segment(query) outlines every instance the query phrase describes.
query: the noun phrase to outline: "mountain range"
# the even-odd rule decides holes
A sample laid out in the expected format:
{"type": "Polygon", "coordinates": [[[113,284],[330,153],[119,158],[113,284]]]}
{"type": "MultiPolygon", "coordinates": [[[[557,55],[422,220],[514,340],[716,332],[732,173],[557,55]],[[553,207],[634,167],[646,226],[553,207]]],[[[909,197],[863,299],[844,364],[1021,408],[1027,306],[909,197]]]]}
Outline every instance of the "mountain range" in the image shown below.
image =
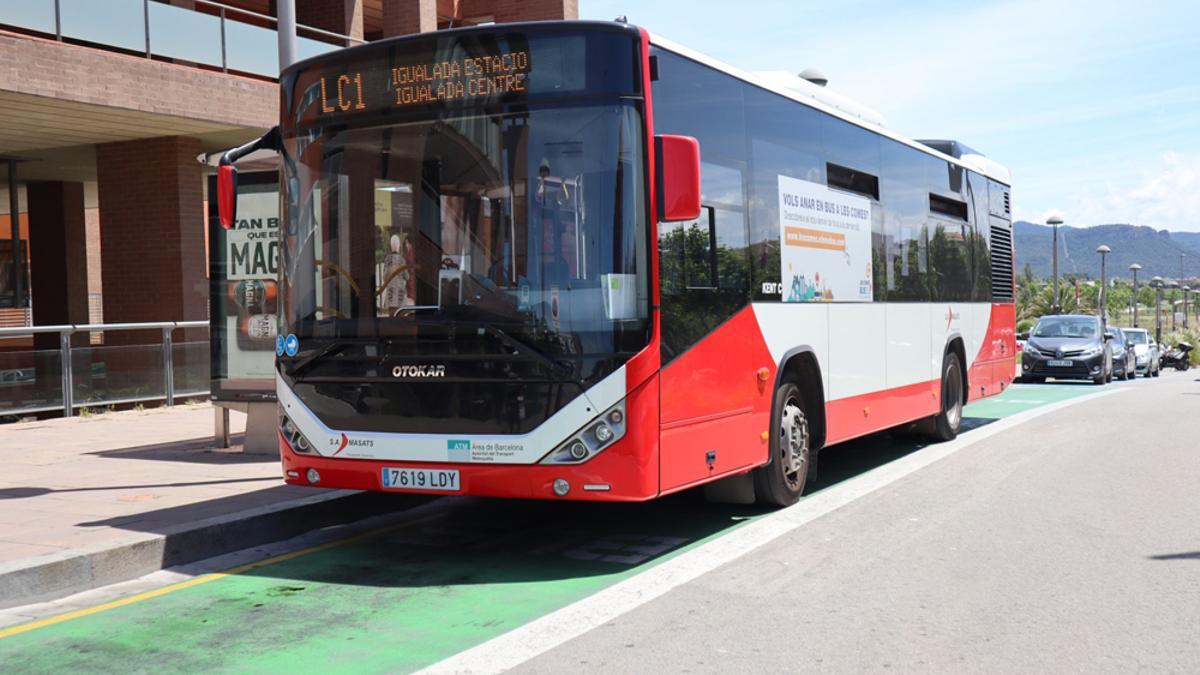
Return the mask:
{"type": "MultiPolygon", "coordinates": [[[[1183,257],[1183,277],[1189,279],[1200,277],[1200,232],[1175,232],[1125,224],[1109,224],[1083,228],[1059,226],[1059,275],[1079,275],[1098,278],[1100,272],[1100,256],[1095,249],[1102,244],[1109,246],[1111,250],[1107,257],[1107,274],[1112,277],[1131,278],[1129,266],[1135,262],[1141,265],[1139,280],[1148,280],[1154,276],[1176,279],[1180,276],[1181,253],[1183,257]]],[[[1017,273],[1021,274],[1027,263],[1036,277],[1049,277],[1052,273],[1051,255],[1053,234],[1051,227],[1018,220],[1014,225],[1014,243],[1017,273]]]]}

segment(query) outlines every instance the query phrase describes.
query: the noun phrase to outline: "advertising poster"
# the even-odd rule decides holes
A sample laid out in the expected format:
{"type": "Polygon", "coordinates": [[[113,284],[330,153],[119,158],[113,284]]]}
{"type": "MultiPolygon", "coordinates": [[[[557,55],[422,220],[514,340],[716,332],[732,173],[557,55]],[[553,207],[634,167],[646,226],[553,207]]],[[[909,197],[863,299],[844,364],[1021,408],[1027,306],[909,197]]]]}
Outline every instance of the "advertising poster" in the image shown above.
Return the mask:
{"type": "Polygon", "coordinates": [[[872,301],[871,203],[869,199],[832,190],[824,185],[780,175],[778,179],[780,221],[782,301],[788,302],[851,301],[872,301]]]}
{"type": "MultiPolygon", "coordinates": [[[[240,391],[248,387],[273,391],[276,338],[278,329],[279,293],[278,283],[280,232],[278,175],[275,171],[262,174],[243,174],[239,176],[237,212],[235,226],[227,231],[210,216],[211,289],[210,315],[213,344],[213,395],[228,389],[217,385],[217,381],[236,384],[227,391],[240,391]]],[[[213,201],[209,213],[215,215],[216,205],[213,201]]],[[[210,183],[210,194],[215,195],[215,185],[210,183]]]]}
{"type": "Polygon", "coordinates": [[[240,195],[235,228],[226,232],[226,257],[228,273],[225,286],[227,298],[225,327],[230,378],[274,378],[275,346],[278,322],[277,311],[278,300],[279,208],[277,192],[254,192],[240,195]]]}

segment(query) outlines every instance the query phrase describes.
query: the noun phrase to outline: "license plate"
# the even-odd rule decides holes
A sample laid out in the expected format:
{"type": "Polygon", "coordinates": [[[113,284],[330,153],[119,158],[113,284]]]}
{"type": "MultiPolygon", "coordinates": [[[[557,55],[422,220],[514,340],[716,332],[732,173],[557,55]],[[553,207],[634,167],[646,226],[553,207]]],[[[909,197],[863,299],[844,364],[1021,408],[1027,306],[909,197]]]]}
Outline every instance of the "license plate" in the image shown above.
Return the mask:
{"type": "Polygon", "coordinates": [[[1069,360],[1048,360],[1047,364],[1052,367],[1070,367],[1073,365],[1073,361],[1069,360]]]}
{"type": "Polygon", "coordinates": [[[382,468],[382,485],[384,489],[410,489],[448,491],[457,491],[461,489],[459,471],[454,470],[421,469],[415,468],[382,468]]]}

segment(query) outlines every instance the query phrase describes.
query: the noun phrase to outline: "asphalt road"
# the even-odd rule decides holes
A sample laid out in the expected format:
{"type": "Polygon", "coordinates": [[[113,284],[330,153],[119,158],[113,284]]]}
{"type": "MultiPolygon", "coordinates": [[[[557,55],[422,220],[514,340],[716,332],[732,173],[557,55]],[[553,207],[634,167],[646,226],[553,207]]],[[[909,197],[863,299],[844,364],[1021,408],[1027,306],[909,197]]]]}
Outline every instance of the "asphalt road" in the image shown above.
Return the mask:
{"type": "Polygon", "coordinates": [[[0,630],[0,669],[9,672],[405,672],[427,667],[452,671],[467,664],[485,671],[516,663],[518,671],[701,672],[807,670],[1010,671],[1151,669],[1200,673],[1200,446],[1195,435],[1200,387],[1194,372],[1101,387],[1055,384],[1018,386],[1002,396],[967,407],[967,431],[957,444],[924,447],[879,435],[829,450],[813,494],[782,513],[705,504],[692,493],[638,506],[464,499],[406,500],[396,522],[355,536],[242,566],[167,586],[153,579],[126,586],[147,594],[118,589],[64,601],[61,610],[75,610],[34,627],[0,630]],[[587,614],[598,597],[674,578],[666,593],[637,591],[624,610],[587,614]],[[575,610],[581,636],[544,639],[530,629],[575,610]],[[501,644],[526,634],[524,652],[501,644]],[[696,573],[686,578],[671,570],[682,564],[696,573]],[[762,546],[739,549],[755,535],[762,546]]]}
{"type": "Polygon", "coordinates": [[[519,673],[565,672],[582,668],[611,672],[858,671],[941,672],[1200,672],[1200,381],[1195,372],[1166,374],[1157,382],[1122,383],[1130,390],[1049,414],[979,443],[842,508],[518,668],[519,673]]]}

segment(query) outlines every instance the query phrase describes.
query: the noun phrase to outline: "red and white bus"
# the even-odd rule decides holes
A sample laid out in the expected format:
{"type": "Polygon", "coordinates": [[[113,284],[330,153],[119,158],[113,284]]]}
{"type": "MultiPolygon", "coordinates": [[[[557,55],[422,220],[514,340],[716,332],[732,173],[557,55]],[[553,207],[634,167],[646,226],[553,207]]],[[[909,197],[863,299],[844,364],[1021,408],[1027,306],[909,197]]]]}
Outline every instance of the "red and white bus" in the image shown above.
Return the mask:
{"type": "Polygon", "coordinates": [[[281,76],[282,125],[262,139],[226,154],[221,171],[222,218],[230,218],[234,160],[254,148],[275,148],[281,155],[282,223],[277,383],[282,461],[287,483],[325,487],[536,498],[635,501],[708,484],[714,497],[786,505],[798,499],[821,451],[865,434],[909,424],[941,440],[956,436],[964,403],[1000,392],[1012,381],[1015,344],[1008,172],[954,141],[917,143],[890,132],[874,114],[795,76],[746,74],[622,23],[551,22],[466,28],[372,43],[297,63],[281,76]]]}

